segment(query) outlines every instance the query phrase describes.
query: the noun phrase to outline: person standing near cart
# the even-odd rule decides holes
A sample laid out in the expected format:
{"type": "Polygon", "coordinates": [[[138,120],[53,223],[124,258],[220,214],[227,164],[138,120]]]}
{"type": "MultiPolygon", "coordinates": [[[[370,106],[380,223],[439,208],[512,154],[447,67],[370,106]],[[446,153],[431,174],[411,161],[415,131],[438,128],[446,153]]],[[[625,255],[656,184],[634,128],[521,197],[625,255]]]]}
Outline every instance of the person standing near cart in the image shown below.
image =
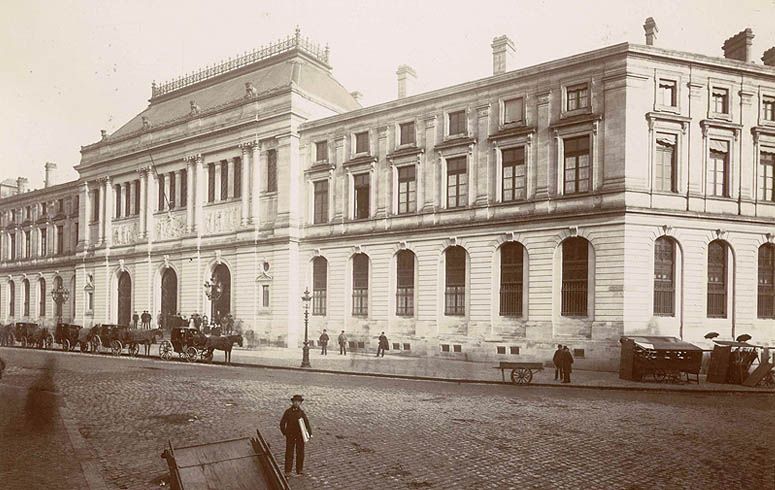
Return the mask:
{"type": "Polygon", "coordinates": [[[302,395],[296,394],[291,399],[292,405],[284,413],[280,422],[280,429],[286,440],[286,446],[284,468],[285,476],[290,476],[294,460],[294,451],[296,458],[296,473],[303,476],[303,469],[305,453],[305,444],[312,434],[310,423],[305,413],[301,408],[301,404],[304,400],[302,395]]]}
{"type": "Polygon", "coordinates": [[[563,347],[561,344],[557,344],[557,349],[554,353],[553,358],[553,363],[555,367],[555,371],[554,378],[555,381],[559,381],[563,379],[561,365],[561,361],[563,354],[563,347]]]}
{"type": "Polygon", "coordinates": [[[570,376],[572,370],[572,365],[574,361],[569,349],[568,346],[564,346],[561,358],[561,369],[563,377],[562,383],[571,383],[570,376]]]}

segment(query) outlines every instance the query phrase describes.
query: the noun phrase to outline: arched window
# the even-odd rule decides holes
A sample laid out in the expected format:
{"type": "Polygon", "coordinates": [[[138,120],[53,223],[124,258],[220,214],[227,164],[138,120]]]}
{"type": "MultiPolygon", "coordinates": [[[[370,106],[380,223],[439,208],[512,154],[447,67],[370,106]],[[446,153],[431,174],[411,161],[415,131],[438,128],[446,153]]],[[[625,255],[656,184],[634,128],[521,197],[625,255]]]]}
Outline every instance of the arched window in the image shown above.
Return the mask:
{"type": "Polygon", "coordinates": [[[461,316],[465,314],[465,300],[466,252],[461,246],[454,246],[447,249],[445,253],[445,315],[452,316],[461,316]]]}
{"type": "Polygon", "coordinates": [[[664,237],[660,237],[655,241],[654,262],[654,297],[653,314],[660,316],[675,316],[675,247],[674,243],[670,238],[664,237]]]}
{"type": "Polygon", "coordinates": [[[523,247],[520,243],[514,242],[508,242],[500,247],[500,316],[523,316],[523,247]]]}
{"type": "Polygon", "coordinates": [[[771,319],[775,318],[775,245],[769,244],[765,244],[759,247],[758,256],[758,292],[757,317],[764,319],[771,319]]]}
{"type": "Polygon", "coordinates": [[[326,316],[327,296],[327,260],[322,257],[315,257],[313,260],[313,297],[312,314],[318,316],[326,316]]]}
{"type": "Polygon", "coordinates": [[[408,250],[401,250],[396,257],[397,276],[396,303],[396,316],[414,316],[414,279],[415,257],[414,253],[408,250]]]}
{"type": "Polygon", "coordinates": [[[708,247],[707,296],[707,316],[713,318],[726,318],[727,314],[727,281],[728,259],[728,247],[726,243],[719,240],[715,240],[710,243],[708,247]]]}
{"type": "Polygon", "coordinates": [[[369,260],[367,255],[360,253],[353,256],[353,292],[352,296],[353,304],[352,312],[353,316],[368,316],[368,299],[369,277],[369,260]]]}
{"type": "Polygon", "coordinates": [[[9,316],[15,316],[15,284],[12,280],[9,284],[9,316]]]}
{"type": "Polygon", "coordinates": [[[46,289],[46,282],[44,278],[39,278],[39,317],[46,317],[46,296],[47,298],[46,289]]]}
{"type": "Polygon", "coordinates": [[[587,316],[588,290],[588,241],[580,237],[573,237],[565,240],[562,245],[562,279],[561,302],[561,316],[587,316]]]}
{"type": "Polygon", "coordinates": [[[23,316],[28,317],[30,314],[30,284],[28,279],[24,279],[23,284],[23,316]]]}

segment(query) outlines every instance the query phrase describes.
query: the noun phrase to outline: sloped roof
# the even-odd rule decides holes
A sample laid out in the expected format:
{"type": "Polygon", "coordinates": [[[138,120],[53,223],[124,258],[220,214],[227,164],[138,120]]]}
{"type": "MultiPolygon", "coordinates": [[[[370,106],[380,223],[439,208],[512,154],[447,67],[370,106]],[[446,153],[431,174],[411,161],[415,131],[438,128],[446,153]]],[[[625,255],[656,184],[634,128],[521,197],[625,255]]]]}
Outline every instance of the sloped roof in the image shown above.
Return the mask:
{"type": "Polygon", "coordinates": [[[636,344],[643,348],[651,350],[673,350],[696,351],[701,351],[702,349],[695,345],[677,338],[676,337],[662,336],[623,336],[620,340],[631,340],[636,344]]]}
{"type": "Polygon", "coordinates": [[[346,112],[361,106],[340,83],[333,78],[329,71],[301,56],[283,57],[273,64],[262,63],[254,69],[242,74],[228,74],[220,81],[201,84],[199,88],[195,86],[182,90],[176,96],[174,92],[156,100],[152,99],[149,106],[113,133],[110,137],[121,137],[142,129],[142,117],[146,118],[152,127],[187,116],[191,111],[190,101],[194,101],[202,112],[245,97],[245,82],[251,82],[259,96],[263,93],[290,86],[292,80],[297,88],[317,98],[322,99],[346,112]]]}

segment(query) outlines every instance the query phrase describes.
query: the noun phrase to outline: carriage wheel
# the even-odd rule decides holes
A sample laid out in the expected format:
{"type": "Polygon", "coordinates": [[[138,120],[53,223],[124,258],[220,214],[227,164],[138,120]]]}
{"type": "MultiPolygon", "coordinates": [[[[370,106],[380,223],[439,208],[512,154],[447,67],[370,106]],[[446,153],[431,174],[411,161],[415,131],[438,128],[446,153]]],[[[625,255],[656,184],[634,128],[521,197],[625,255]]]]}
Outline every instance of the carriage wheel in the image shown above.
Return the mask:
{"type": "Polygon", "coordinates": [[[173,346],[169,341],[165,340],[160,343],[159,348],[159,355],[161,359],[168,361],[172,359],[173,353],[173,346]]]}
{"type": "Polygon", "coordinates": [[[194,362],[197,360],[198,356],[198,352],[196,348],[194,347],[188,347],[185,351],[185,357],[188,362],[194,362]]]}
{"type": "Polygon", "coordinates": [[[138,356],[140,349],[139,344],[135,343],[131,344],[130,344],[128,349],[131,356],[138,356]]]}
{"type": "Polygon", "coordinates": [[[70,350],[71,348],[71,344],[69,340],[68,339],[64,339],[61,343],[62,350],[66,352],[70,350]]]}
{"type": "Polygon", "coordinates": [[[529,384],[532,380],[532,371],[527,368],[518,368],[511,371],[511,379],[514,384],[529,384]]]}
{"type": "Polygon", "coordinates": [[[27,338],[24,336],[23,335],[20,339],[20,341],[21,347],[26,348],[28,343],[27,342],[27,338]]]}
{"type": "Polygon", "coordinates": [[[91,339],[90,346],[90,351],[94,353],[99,353],[102,343],[100,338],[97,334],[91,339]]]}
{"type": "Polygon", "coordinates": [[[667,378],[667,374],[664,370],[660,369],[655,369],[653,375],[655,381],[661,383],[665,382],[666,378],[667,378]]]}
{"type": "Polygon", "coordinates": [[[43,348],[46,349],[51,349],[53,348],[54,340],[53,336],[50,334],[43,339],[43,348]]]}
{"type": "Polygon", "coordinates": [[[123,346],[121,342],[117,340],[113,340],[111,343],[111,353],[115,356],[120,356],[123,348],[123,346]]]}

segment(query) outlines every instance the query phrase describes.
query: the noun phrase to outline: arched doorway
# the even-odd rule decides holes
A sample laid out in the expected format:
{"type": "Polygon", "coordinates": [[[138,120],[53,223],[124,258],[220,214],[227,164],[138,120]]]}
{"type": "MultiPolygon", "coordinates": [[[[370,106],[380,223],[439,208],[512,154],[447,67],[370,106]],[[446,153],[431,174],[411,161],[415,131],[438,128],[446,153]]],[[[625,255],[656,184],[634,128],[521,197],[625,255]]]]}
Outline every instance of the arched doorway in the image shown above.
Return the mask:
{"type": "Polygon", "coordinates": [[[161,283],[161,302],[162,326],[166,328],[168,325],[168,319],[174,316],[178,313],[177,308],[178,283],[175,271],[171,268],[166,268],[162,274],[161,283]]]}
{"type": "Polygon", "coordinates": [[[119,275],[118,282],[118,294],[117,323],[120,325],[130,325],[132,312],[131,311],[131,279],[128,272],[124,271],[119,275]]]}
{"type": "Polygon", "coordinates": [[[229,268],[224,264],[219,264],[213,269],[212,278],[212,282],[214,286],[214,297],[211,298],[211,304],[210,319],[220,324],[223,316],[230,313],[230,284],[231,280],[229,268]]]}

